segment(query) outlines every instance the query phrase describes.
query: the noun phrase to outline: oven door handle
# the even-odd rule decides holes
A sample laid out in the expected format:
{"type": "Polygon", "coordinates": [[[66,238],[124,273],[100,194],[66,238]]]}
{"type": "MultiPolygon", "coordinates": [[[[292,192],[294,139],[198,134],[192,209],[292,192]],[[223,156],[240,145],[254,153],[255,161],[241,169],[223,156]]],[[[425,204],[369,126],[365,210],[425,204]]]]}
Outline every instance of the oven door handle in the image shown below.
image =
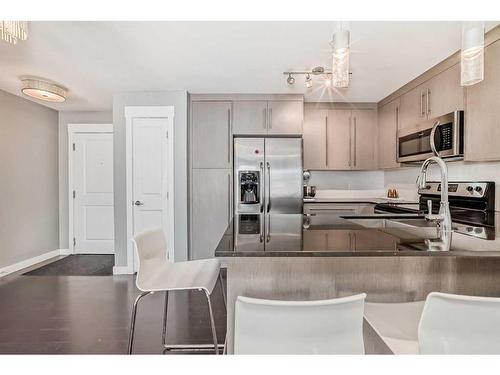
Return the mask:
{"type": "Polygon", "coordinates": [[[438,119],[434,124],[431,130],[430,137],[430,145],[431,149],[435,156],[439,156],[439,152],[436,147],[434,139],[435,133],[437,129],[437,128],[440,124],[440,122],[438,119]]]}

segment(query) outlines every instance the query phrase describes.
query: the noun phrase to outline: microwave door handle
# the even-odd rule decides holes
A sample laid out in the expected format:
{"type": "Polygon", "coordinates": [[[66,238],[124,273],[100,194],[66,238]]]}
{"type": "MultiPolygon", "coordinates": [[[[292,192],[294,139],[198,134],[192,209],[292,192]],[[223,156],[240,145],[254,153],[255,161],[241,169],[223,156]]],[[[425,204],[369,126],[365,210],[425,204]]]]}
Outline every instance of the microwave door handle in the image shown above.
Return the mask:
{"type": "Polygon", "coordinates": [[[430,143],[431,149],[433,153],[435,156],[439,156],[439,152],[436,147],[434,139],[435,133],[437,129],[437,128],[440,124],[440,122],[438,119],[434,124],[431,131],[430,136],[430,143]]]}

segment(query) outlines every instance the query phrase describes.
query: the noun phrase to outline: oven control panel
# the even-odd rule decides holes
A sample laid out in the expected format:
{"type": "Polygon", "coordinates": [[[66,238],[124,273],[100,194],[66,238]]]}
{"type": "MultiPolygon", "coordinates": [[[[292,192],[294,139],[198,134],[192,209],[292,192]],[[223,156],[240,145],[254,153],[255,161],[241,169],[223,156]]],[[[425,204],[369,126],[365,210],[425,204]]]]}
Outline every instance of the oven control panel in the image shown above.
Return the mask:
{"type": "MultiPolygon", "coordinates": [[[[448,185],[448,194],[451,196],[482,198],[485,196],[488,185],[488,182],[450,182],[448,185]]],[[[440,182],[428,182],[424,189],[419,189],[418,192],[419,194],[432,195],[437,195],[441,194],[442,187],[440,182]]]]}

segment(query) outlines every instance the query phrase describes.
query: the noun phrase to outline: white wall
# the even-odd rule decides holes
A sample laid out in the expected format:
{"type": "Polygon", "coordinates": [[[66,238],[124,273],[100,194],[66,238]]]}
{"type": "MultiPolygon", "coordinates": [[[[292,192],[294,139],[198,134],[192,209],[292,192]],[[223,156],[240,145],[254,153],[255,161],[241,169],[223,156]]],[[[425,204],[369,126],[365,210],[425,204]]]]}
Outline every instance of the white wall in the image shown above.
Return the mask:
{"type": "Polygon", "coordinates": [[[61,249],[69,249],[68,228],[68,143],[68,124],[97,124],[104,123],[111,124],[113,119],[111,111],[91,111],[87,112],[81,111],[61,111],[59,114],[59,199],[59,245],[61,249]]]}
{"type": "Polygon", "coordinates": [[[0,212],[0,268],[59,249],[58,194],[58,116],[56,111],[0,90],[0,194],[2,201],[0,212]]]}
{"type": "Polygon", "coordinates": [[[315,185],[318,190],[375,190],[384,188],[384,171],[311,171],[311,177],[308,185],[315,185]]]}
{"type": "Polygon", "coordinates": [[[126,207],[127,203],[126,198],[126,126],[124,112],[125,106],[168,106],[173,105],[175,109],[174,120],[174,187],[175,201],[174,205],[175,227],[175,257],[176,261],[187,259],[187,227],[188,223],[187,212],[187,185],[187,115],[188,95],[186,91],[143,91],[141,92],[130,92],[113,95],[114,154],[114,193],[115,215],[115,266],[126,266],[127,260],[126,251],[127,239],[126,230],[127,226],[126,207]]]}

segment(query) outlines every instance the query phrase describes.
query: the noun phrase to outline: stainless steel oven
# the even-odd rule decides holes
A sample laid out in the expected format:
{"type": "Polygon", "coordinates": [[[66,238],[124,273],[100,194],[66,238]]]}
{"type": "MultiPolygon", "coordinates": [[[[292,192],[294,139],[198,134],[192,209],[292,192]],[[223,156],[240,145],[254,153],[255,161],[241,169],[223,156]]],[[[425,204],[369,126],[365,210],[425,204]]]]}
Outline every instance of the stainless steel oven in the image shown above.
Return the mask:
{"type": "Polygon", "coordinates": [[[450,158],[459,159],[463,158],[464,150],[464,111],[457,111],[420,123],[414,127],[398,130],[397,157],[398,162],[411,162],[422,161],[436,154],[443,158],[450,158]]]}

